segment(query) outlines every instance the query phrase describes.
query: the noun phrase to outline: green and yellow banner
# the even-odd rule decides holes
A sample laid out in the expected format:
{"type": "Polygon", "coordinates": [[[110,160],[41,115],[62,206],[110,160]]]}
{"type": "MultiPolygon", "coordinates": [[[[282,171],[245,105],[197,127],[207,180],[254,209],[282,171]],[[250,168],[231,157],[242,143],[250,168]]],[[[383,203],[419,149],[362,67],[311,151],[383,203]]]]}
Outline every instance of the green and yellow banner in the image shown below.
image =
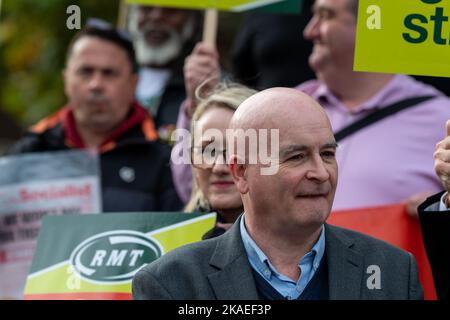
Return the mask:
{"type": "Polygon", "coordinates": [[[97,215],[49,217],[44,219],[32,265],[27,281],[24,295],[24,299],[107,299],[122,300],[131,299],[131,280],[135,273],[144,266],[177,247],[190,243],[200,241],[202,236],[215,225],[216,214],[157,213],[119,213],[97,215]]]}
{"type": "Polygon", "coordinates": [[[450,76],[450,65],[448,61],[450,56],[450,0],[359,0],[359,8],[354,67],[355,71],[410,74],[415,75],[441,76],[445,77],[450,76]]]}

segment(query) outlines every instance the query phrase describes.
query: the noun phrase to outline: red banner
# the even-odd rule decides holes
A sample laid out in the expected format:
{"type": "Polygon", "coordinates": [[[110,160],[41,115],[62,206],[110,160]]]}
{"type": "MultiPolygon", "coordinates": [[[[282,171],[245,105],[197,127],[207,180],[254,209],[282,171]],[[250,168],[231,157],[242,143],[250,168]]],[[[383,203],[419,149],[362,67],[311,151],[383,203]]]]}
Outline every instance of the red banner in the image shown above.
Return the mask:
{"type": "Polygon", "coordinates": [[[419,273],[419,278],[424,290],[424,295],[426,300],[436,300],[437,297],[431,270],[424,246],[421,231],[419,220],[411,217],[407,213],[403,204],[398,205],[384,206],[340,211],[336,211],[331,214],[327,222],[330,224],[354,230],[374,237],[410,252],[414,255],[417,262],[419,273]]]}

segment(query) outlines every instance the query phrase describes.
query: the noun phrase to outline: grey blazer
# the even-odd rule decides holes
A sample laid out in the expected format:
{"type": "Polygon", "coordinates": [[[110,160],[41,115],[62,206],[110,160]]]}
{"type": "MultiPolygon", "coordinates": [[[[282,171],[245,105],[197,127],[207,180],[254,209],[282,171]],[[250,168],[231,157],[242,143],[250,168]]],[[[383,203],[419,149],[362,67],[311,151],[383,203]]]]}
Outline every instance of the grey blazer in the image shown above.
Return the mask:
{"type": "MultiPolygon", "coordinates": [[[[165,299],[188,300],[196,299],[211,300],[239,300],[243,299],[256,300],[258,296],[250,265],[241,238],[238,220],[230,230],[221,236],[177,248],[141,269],[133,278],[132,291],[134,299],[165,299]]],[[[325,227],[330,299],[423,299],[423,292],[418,280],[417,266],[411,254],[386,243],[358,233],[326,224],[325,227]],[[370,266],[379,266],[380,283],[379,288],[373,286],[374,272],[370,266]]]]}

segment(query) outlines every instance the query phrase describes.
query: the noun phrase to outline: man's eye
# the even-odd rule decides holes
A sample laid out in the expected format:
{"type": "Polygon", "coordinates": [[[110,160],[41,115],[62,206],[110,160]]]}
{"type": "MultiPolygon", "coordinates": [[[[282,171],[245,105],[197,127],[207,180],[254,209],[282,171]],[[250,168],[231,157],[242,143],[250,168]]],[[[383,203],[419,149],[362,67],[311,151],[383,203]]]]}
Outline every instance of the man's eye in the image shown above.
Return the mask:
{"type": "Polygon", "coordinates": [[[318,17],[322,20],[326,20],[332,18],[333,15],[331,11],[327,10],[321,10],[317,12],[318,17]]]}
{"type": "Polygon", "coordinates": [[[92,74],[92,69],[90,68],[82,68],[77,71],[78,76],[79,75],[84,76],[90,76],[88,75],[92,74]]]}
{"type": "Polygon", "coordinates": [[[107,69],[103,71],[104,76],[107,77],[114,77],[120,74],[119,73],[117,70],[109,69],[107,69]]]}
{"type": "Polygon", "coordinates": [[[322,157],[329,158],[335,158],[335,152],[333,151],[325,151],[323,152],[322,153],[322,157]]]}
{"type": "Polygon", "coordinates": [[[303,154],[297,154],[292,156],[287,160],[296,161],[304,159],[305,155],[303,154]]]}

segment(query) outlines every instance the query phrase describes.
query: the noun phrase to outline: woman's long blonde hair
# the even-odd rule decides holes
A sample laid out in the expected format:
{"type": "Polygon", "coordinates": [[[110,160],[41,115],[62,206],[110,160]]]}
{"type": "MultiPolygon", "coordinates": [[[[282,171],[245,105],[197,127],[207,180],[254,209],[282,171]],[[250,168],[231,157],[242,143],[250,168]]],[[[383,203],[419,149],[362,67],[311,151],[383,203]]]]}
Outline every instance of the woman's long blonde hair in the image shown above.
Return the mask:
{"type": "MultiPolygon", "coordinates": [[[[257,91],[236,83],[228,82],[220,82],[208,97],[202,99],[199,94],[203,86],[199,86],[196,91],[196,96],[200,101],[192,117],[191,126],[191,133],[193,133],[195,128],[195,124],[208,108],[215,106],[218,106],[228,108],[234,112],[242,102],[257,92],[257,91]]],[[[192,183],[192,191],[190,200],[184,209],[185,212],[192,212],[200,210],[203,211],[211,211],[212,209],[208,201],[203,193],[200,189],[197,182],[193,170],[192,175],[193,176],[192,183]]]]}

